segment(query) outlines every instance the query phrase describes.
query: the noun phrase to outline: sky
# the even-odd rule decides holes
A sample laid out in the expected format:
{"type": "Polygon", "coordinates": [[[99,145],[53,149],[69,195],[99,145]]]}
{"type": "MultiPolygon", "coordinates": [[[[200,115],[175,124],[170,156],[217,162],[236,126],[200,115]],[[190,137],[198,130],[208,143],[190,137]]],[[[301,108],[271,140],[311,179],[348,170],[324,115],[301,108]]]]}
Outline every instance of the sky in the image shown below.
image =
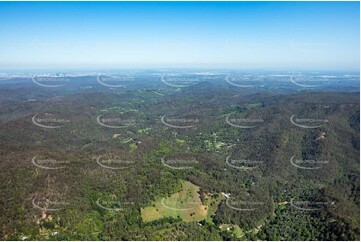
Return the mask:
{"type": "Polygon", "coordinates": [[[254,69],[297,70],[350,70],[359,71],[360,61],[360,9],[359,2],[0,2],[0,69],[93,68],[227,68],[254,69]]]}

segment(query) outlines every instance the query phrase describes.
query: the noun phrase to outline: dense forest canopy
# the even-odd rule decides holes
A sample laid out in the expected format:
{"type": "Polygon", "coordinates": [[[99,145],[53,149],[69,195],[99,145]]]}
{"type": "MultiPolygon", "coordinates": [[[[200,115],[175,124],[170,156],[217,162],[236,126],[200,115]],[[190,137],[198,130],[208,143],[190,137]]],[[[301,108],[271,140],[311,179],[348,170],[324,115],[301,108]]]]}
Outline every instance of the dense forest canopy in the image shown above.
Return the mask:
{"type": "Polygon", "coordinates": [[[119,75],[75,75],[59,74],[36,79],[25,77],[0,79],[0,168],[0,239],[5,240],[360,240],[360,210],[360,100],[358,76],[340,74],[332,80],[324,80],[314,73],[307,73],[307,82],[299,76],[262,74],[257,73],[205,74],[186,72],[160,74],[146,71],[119,75]]]}

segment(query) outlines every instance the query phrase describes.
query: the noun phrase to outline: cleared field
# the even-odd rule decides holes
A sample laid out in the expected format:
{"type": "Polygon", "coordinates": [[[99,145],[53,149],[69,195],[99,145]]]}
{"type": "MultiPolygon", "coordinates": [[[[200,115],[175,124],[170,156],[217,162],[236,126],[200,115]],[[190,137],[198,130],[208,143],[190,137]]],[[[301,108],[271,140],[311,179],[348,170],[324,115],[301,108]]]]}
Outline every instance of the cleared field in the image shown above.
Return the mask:
{"type": "Polygon", "coordinates": [[[205,219],[211,222],[211,215],[215,213],[217,206],[219,203],[221,198],[217,194],[216,198],[208,196],[205,201],[205,205],[202,204],[199,194],[199,187],[189,182],[185,181],[182,185],[182,190],[178,192],[173,194],[167,198],[162,198],[156,201],[150,206],[141,209],[141,213],[143,221],[147,222],[167,217],[180,218],[185,221],[200,221],[205,219]]]}
{"type": "Polygon", "coordinates": [[[244,232],[238,225],[234,224],[223,224],[218,227],[223,231],[228,231],[229,233],[233,233],[235,237],[240,238],[244,236],[245,234],[244,232]]]}

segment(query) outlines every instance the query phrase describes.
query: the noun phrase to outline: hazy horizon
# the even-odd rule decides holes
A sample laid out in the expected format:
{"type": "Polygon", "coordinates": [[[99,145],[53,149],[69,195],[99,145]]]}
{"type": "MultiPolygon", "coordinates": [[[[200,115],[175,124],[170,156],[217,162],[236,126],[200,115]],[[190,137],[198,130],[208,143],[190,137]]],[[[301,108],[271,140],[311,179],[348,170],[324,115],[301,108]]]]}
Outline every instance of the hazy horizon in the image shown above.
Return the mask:
{"type": "Polygon", "coordinates": [[[302,70],[315,71],[359,71],[360,46],[359,2],[101,2],[0,2],[0,70],[35,70],[54,69],[58,70],[93,69],[146,69],[169,68],[273,70],[292,71],[302,70]]]}

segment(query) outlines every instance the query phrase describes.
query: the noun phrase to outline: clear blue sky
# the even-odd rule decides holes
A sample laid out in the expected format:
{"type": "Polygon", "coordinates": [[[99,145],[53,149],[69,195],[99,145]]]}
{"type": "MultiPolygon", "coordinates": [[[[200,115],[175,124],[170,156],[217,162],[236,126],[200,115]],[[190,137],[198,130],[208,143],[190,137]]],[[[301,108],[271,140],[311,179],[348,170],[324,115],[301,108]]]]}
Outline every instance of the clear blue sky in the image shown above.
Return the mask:
{"type": "Polygon", "coordinates": [[[164,67],[259,68],[285,70],[295,69],[326,70],[359,70],[360,49],[359,2],[137,2],[50,2],[0,2],[0,69],[62,68],[107,67],[112,68],[141,67],[164,67]]]}

